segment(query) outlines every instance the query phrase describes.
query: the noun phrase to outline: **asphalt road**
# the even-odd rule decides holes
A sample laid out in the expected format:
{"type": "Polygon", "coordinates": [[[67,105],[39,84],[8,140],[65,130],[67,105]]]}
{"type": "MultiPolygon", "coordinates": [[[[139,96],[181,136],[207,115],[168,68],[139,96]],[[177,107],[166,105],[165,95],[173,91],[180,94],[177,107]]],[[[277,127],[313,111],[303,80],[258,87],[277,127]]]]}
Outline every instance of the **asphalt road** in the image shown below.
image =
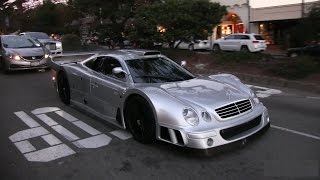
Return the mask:
{"type": "Polygon", "coordinates": [[[180,179],[294,179],[319,179],[320,159],[320,95],[316,95],[287,89],[272,88],[254,87],[262,97],[261,101],[268,107],[272,124],[271,128],[260,136],[250,139],[246,145],[242,147],[239,143],[203,151],[183,148],[160,142],[152,145],[146,145],[138,143],[117,128],[69,106],[64,105],[59,101],[50,79],[50,72],[27,71],[6,75],[0,74],[0,143],[1,147],[0,160],[0,179],[5,180],[22,179],[26,180],[51,179],[180,179]],[[46,114],[37,113],[33,110],[44,107],[48,107],[68,113],[71,116],[58,116],[60,114],[49,112],[50,118],[45,117],[46,114]],[[81,145],[80,141],[98,134],[100,139],[96,141],[92,139],[81,145]],[[38,131],[27,131],[32,127],[37,127],[38,131]],[[48,162],[32,162],[40,159],[48,160],[48,162]],[[58,147],[54,149],[46,151],[47,147],[58,147]],[[74,134],[67,134],[66,129],[74,134]],[[86,144],[92,148],[84,148],[86,144]],[[40,121],[41,116],[46,121],[40,121]],[[56,125],[49,126],[50,122],[56,125]]]}

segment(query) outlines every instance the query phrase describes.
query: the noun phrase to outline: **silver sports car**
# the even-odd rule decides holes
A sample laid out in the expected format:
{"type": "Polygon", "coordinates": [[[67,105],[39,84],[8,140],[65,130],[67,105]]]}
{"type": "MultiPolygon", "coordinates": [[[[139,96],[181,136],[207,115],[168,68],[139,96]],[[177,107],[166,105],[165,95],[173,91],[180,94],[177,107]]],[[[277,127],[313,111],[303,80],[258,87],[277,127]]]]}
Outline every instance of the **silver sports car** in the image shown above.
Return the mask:
{"type": "Polygon", "coordinates": [[[243,139],[261,130],[270,126],[268,112],[265,106],[261,103],[253,92],[236,77],[230,74],[220,74],[201,77],[197,77],[178,64],[157,51],[139,50],[119,50],[70,56],[59,56],[52,59],[51,63],[53,71],[53,80],[56,85],[60,99],[66,104],[73,104],[111,123],[124,129],[128,129],[136,140],[143,143],[150,143],[159,140],[177,145],[199,149],[206,149],[226,144],[243,139]]]}
{"type": "Polygon", "coordinates": [[[31,38],[26,36],[8,35],[0,35],[0,64],[3,70],[6,72],[13,70],[34,69],[43,68],[47,68],[47,61],[49,58],[50,52],[43,46],[37,41],[31,38]]]}

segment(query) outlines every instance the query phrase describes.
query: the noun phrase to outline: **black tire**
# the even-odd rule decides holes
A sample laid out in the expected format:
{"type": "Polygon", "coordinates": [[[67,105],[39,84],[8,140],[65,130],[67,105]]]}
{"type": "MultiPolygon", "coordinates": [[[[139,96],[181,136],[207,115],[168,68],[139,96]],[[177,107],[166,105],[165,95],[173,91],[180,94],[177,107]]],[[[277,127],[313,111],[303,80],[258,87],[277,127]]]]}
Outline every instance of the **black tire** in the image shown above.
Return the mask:
{"type": "Polygon", "coordinates": [[[192,44],[188,46],[189,51],[194,51],[194,44],[193,46],[192,44]]]}
{"type": "Polygon", "coordinates": [[[241,52],[248,53],[249,51],[248,47],[246,46],[242,46],[240,50],[241,52]]]}
{"type": "Polygon", "coordinates": [[[61,74],[60,72],[58,76],[57,85],[58,93],[59,97],[64,104],[69,105],[70,103],[70,89],[67,77],[66,77],[65,73],[61,72],[61,74]]]}
{"type": "Polygon", "coordinates": [[[125,111],[124,115],[125,117],[126,124],[129,130],[132,134],[134,139],[141,143],[146,144],[154,143],[156,140],[156,129],[155,120],[152,109],[150,107],[147,101],[141,97],[137,96],[130,98],[129,100],[126,104],[125,111]]]}
{"type": "Polygon", "coordinates": [[[289,55],[289,57],[294,58],[299,56],[299,54],[295,52],[291,52],[289,55]]]}
{"type": "Polygon", "coordinates": [[[9,70],[6,66],[5,60],[1,59],[0,58],[1,62],[1,68],[4,74],[9,74],[10,71],[9,70]]]}
{"type": "Polygon", "coordinates": [[[218,44],[215,44],[213,47],[213,52],[215,53],[219,53],[221,50],[218,44]]]}

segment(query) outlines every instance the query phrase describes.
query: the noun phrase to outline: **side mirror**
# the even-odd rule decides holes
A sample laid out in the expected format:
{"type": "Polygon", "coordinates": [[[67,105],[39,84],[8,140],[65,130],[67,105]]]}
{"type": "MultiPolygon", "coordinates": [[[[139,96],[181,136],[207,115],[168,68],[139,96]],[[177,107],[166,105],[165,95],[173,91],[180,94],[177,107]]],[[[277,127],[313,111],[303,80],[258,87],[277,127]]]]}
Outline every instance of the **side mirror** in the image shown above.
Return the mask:
{"type": "Polygon", "coordinates": [[[120,67],[116,67],[112,69],[112,73],[116,75],[121,74],[121,73],[128,74],[120,67]]]}
{"type": "Polygon", "coordinates": [[[185,67],[187,64],[187,62],[185,61],[181,61],[180,65],[183,67],[185,67]]]}

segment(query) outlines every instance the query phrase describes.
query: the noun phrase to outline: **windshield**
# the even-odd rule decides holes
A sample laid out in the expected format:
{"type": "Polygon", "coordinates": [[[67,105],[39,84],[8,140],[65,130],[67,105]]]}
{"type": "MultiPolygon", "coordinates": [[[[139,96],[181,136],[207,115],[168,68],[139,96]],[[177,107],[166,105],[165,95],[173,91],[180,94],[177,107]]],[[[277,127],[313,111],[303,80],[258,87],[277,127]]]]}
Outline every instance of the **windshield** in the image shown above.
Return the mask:
{"type": "Polygon", "coordinates": [[[157,83],[170,82],[181,81],[191,79],[195,77],[190,73],[172,61],[162,58],[150,58],[146,59],[138,59],[125,61],[128,67],[134,82],[137,83],[157,83]]]}
{"type": "Polygon", "coordinates": [[[2,39],[3,46],[6,48],[31,48],[38,47],[41,45],[34,40],[28,37],[24,36],[3,36],[2,39]]]}
{"type": "Polygon", "coordinates": [[[46,33],[40,32],[29,32],[25,34],[28,35],[36,39],[50,39],[50,38],[46,33]]]}

